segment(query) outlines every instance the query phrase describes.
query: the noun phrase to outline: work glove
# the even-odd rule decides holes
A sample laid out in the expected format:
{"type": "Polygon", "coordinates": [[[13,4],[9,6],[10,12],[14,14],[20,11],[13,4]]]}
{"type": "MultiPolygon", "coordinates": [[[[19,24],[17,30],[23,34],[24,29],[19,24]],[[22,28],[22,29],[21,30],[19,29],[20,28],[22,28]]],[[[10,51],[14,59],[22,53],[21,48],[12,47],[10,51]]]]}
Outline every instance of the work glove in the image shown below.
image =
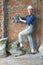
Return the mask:
{"type": "Polygon", "coordinates": [[[14,17],[13,15],[13,19],[14,19],[16,23],[17,23],[21,22],[19,20],[19,15],[15,15],[14,17]]]}

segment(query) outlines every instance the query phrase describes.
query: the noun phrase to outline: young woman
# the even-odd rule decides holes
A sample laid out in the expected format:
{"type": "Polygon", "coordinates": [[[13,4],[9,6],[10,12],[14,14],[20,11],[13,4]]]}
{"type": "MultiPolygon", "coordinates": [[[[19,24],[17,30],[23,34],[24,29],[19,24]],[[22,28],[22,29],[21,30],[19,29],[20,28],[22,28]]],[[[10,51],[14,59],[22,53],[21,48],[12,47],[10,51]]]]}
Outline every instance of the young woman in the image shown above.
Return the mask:
{"type": "Polygon", "coordinates": [[[35,17],[33,13],[33,7],[30,5],[27,7],[28,15],[22,18],[19,17],[19,20],[22,22],[26,23],[26,27],[25,30],[21,31],[18,36],[19,42],[21,49],[23,46],[22,44],[23,40],[23,36],[26,35],[27,35],[30,46],[31,52],[32,53],[36,52],[34,50],[34,42],[32,36],[33,28],[33,24],[35,17]]]}

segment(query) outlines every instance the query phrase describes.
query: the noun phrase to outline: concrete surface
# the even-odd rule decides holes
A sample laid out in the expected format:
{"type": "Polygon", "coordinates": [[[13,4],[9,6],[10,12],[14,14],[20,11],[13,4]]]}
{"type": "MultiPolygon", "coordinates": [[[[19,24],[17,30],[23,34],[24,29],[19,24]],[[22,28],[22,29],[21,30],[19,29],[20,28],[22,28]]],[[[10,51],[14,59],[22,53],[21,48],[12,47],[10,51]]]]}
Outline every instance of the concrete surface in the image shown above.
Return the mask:
{"type": "Polygon", "coordinates": [[[38,54],[32,55],[34,54],[25,54],[25,55],[17,57],[11,56],[6,57],[4,58],[0,58],[0,65],[43,65],[43,58],[41,58],[38,54]]]}

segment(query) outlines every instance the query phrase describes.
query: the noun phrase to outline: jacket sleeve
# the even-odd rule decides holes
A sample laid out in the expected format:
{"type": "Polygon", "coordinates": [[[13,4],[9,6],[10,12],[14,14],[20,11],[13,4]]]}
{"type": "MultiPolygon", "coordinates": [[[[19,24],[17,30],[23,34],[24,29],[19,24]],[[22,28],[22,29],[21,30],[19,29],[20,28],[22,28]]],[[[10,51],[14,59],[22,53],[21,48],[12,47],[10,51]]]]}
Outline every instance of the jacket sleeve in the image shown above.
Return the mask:
{"type": "Polygon", "coordinates": [[[26,20],[26,16],[21,18],[24,20],[26,20]]]}

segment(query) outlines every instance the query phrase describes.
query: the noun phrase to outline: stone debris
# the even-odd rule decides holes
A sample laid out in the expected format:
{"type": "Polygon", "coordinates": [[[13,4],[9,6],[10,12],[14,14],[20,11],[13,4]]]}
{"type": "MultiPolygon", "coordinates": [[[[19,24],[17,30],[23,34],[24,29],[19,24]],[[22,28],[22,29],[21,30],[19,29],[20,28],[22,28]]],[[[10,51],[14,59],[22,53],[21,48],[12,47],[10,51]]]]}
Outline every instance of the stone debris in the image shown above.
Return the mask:
{"type": "Polygon", "coordinates": [[[19,51],[17,45],[18,41],[14,42],[9,43],[7,50],[7,51],[11,53],[11,55],[15,56],[19,56],[24,54],[24,52],[20,50],[19,51]]]}
{"type": "Polygon", "coordinates": [[[6,44],[7,38],[4,38],[0,39],[0,57],[5,57],[6,55],[6,51],[5,47],[6,49],[6,44]]]}
{"type": "Polygon", "coordinates": [[[39,48],[39,52],[41,57],[43,57],[43,43],[42,43],[39,48]]]}

